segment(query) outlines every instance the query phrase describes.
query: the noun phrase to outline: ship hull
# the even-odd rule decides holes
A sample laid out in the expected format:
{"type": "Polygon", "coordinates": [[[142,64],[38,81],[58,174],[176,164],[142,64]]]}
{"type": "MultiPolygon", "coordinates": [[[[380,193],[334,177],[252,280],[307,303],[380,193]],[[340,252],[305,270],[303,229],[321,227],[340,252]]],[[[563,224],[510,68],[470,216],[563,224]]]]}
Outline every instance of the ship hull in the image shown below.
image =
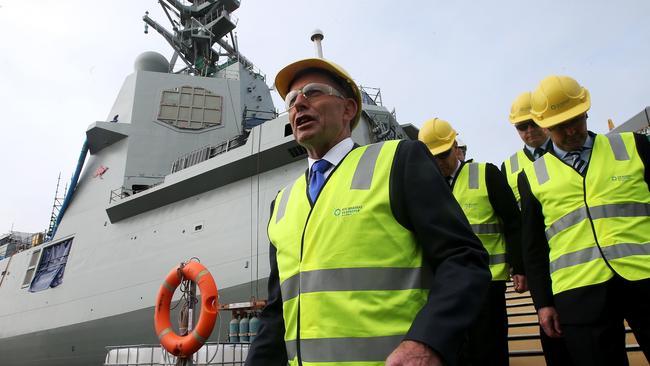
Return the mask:
{"type": "MultiPolygon", "coordinates": [[[[103,365],[106,355],[106,346],[115,345],[157,344],[158,340],[155,333],[153,323],[154,306],[147,308],[86,322],[31,333],[4,339],[0,342],[0,364],[4,366],[76,366],[103,365]]],[[[246,299],[250,292],[251,287],[258,286],[266,292],[267,279],[243,284],[219,291],[220,303],[228,303],[246,299]]],[[[225,341],[230,314],[222,311],[209,342],[225,341]]]]}

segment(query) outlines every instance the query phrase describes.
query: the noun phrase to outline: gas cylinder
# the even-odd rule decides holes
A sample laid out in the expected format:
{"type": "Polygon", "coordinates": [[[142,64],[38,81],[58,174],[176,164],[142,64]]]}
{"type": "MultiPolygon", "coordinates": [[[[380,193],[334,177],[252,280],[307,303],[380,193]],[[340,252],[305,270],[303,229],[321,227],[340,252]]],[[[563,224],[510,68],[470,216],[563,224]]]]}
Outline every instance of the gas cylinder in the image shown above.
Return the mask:
{"type": "Polygon", "coordinates": [[[249,321],[249,326],[250,342],[252,343],[256,337],[260,325],[260,321],[257,315],[258,314],[253,314],[249,321]]]}
{"type": "Polygon", "coordinates": [[[239,326],[239,340],[241,343],[245,343],[249,342],[249,320],[247,316],[248,315],[244,315],[240,321],[239,326]]]}
{"type": "Polygon", "coordinates": [[[238,316],[233,314],[233,318],[229,323],[229,341],[233,343],[238,343],[239,341],[239,327],[240,321],[238,316]]]}

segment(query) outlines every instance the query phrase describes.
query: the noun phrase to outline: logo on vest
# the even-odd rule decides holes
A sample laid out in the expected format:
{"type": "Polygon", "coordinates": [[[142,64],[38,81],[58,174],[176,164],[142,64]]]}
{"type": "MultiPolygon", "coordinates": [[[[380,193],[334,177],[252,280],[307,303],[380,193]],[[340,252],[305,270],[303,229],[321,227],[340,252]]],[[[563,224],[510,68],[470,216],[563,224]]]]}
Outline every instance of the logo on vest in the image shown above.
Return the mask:
{"type": "Polygon", "coordinates": [[[623,175],[619,176],[611,176],[610,179],[611,181],[616,182],[624,182],[628,181],[632,179],[632,176],[630,175],[623,175]]]}
{"type": "Polygon", "coordinates": [[[360,212],[363,206],[361,205],[356,205],[358,206],[354,206],[342,208],[336,208],[333,213],[335,217],[346,216],[351,216],[356,214],[360,212]]]}
{"type": "Polygon", "coordinates": [[[467,202],[469,203],[464,203],[462,204],[462,208],[466,210],[471,210],[479,208],[477,203],[467,202]]]}

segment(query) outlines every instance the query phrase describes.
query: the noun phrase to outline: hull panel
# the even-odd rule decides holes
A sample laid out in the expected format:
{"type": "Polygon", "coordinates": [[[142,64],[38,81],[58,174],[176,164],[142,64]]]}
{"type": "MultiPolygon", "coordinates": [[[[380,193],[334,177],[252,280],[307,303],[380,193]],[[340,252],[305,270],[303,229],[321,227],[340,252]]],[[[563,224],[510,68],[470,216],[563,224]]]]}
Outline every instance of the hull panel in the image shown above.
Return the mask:
{"type": "MultiPolygon", "coordinates": [[[[34,366],[38,365],[57,366],[76,366],[103,365],[106,354],[106,346],[115,345],[158,344],[153,325],[154,306],[151,307],[87,322],[6,338],[0,341],[0,364],[4,366],[34,366]]],[[[259,286],[266,293],[266,279],[244,284],[219,291],[220,303],[226,303],[240,301],[247,298],[252,286],[259,286]]],[[[209,340],[214,342],[225,341],[231,314],[227,312],[221,312],[213,333],[209,340]]],[[[177,325],[177,320],[172,322],[177,325]]]]}

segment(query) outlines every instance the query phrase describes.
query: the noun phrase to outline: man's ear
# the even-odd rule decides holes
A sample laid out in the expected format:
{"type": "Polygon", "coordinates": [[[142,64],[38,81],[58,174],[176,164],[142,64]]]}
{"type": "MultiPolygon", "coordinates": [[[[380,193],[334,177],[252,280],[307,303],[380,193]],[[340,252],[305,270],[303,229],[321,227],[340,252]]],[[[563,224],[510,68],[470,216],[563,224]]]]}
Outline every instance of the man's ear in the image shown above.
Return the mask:
{"type": "Polygon", "coordinates": [[[347,98],[345,99],[344,110],[344,118],[349,121],[352,122],[357,113],[359,107],[361,106],[358,106],[355,100],[351,98],[347,98]]]}

